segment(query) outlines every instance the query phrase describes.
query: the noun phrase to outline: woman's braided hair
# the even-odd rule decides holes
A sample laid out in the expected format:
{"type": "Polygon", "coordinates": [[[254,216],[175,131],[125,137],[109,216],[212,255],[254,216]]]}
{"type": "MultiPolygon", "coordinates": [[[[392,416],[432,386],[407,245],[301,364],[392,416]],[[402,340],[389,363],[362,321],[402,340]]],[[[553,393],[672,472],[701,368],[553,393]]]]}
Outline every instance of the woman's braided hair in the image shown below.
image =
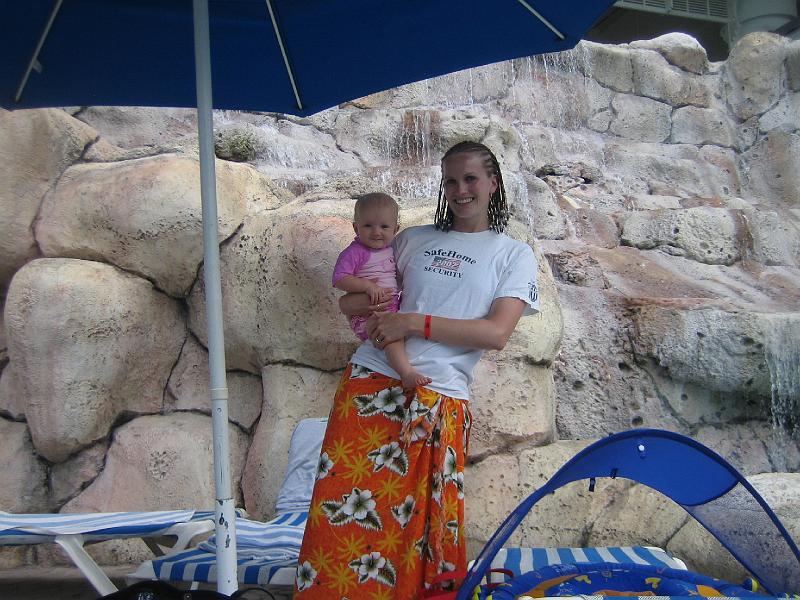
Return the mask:
{"type": "MultiPolygon", "coordinates": [[[[457,154],[470,153],[481,154],[484,159],[484,165],[489,175],[495,175],[498,183],[497,188],[491,197],[488,208],[489,226],[491,230],[499,233],[503,232],[508,222],[509,214],[501,171],[497,159],[490,149],[481,143],[469,141],[465,141],[452,146],[443,156],[442,163],[449,157],[457,154]]],[[[449,231],[453,225],[454,216],[452,211],[449,207],[444,192],[444,180],[442,176],[439,189],[437,208],[434,223],[436,230],[449,231]]]]}

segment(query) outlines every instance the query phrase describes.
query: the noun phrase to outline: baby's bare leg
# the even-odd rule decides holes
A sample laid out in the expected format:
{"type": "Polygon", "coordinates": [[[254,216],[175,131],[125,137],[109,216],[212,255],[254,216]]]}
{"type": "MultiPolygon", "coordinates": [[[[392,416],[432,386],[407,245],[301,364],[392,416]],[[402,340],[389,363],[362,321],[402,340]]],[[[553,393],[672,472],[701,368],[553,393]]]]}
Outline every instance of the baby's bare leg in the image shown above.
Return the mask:
{"type": "Polygon", "coordinates": [[[401,377],[402,385],[404,389],[409,389],[430,384],[432,379],[417,372],[412,366],[408,360],[405,350],[405,345],[404,340],[399,340],[388,345],[384,349],[389,364],[401,377]]]}

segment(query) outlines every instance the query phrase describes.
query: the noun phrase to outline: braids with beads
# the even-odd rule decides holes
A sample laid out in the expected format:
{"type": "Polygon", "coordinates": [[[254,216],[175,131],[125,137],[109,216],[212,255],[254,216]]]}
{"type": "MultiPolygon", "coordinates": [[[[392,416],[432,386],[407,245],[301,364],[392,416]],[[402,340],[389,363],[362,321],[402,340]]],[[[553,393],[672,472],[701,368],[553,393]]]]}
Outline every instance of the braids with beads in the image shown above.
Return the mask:
{"type": "MultiPolygon", "coordinates": [[[[474,153],[484,156],[484,166],[488,174],[496,176],[498,184],[497,188],[491,197],[488,208],[489,228],[498,233],[503,233],[509,219],[509,213],[501,171],[497,159],[490,149],[481,143],[469,141],[465,141],[452,146],[444,155],[441,162],[453,155],[465,153],[474,153]]],[[[434,223],[436,230],[449,231],[453,225],[454,216],[452,211],[449,207],[444,192],[444,182],[443,177],[440,182],[437,207],[434,223]]]]}

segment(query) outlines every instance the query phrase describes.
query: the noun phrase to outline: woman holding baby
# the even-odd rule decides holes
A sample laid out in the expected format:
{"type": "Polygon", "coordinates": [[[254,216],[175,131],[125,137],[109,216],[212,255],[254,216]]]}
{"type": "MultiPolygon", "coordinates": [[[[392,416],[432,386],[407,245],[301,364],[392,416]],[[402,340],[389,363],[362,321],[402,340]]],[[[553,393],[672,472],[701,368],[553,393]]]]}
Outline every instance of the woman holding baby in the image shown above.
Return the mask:
{"type": "MultiPolygon", "coordinates": [[[[470,431],[469,392],[473,369],[485,349],[503,349],[522,314],[538,311],[537,264],[530,246],[504,235],[508,213],[501,171],[495,155],[481,143],[463,142],[448,149],[442,160],[442,177],[434,225],[406,228],[397,235],[396,213],[387,215],[388,200],[377,201],[373,222],[394,239],[376,241],[376,252],[391,245],[402,294],[398,312],[392,312],[391,285],[361,286],[356,270],[344,276],[351,279],[338,287],[349,292],[341,301],[342,311],[361,322],[364,341],[349,362],[336,393],[323,446],[297,574],[295,598],[312,600],[349,599],[413,600],[439,573],[467,568],[464,526],[463,475],[470,431]]],[[[358,213],[354,225],[360,241],[360,223],[358,213]]]]}

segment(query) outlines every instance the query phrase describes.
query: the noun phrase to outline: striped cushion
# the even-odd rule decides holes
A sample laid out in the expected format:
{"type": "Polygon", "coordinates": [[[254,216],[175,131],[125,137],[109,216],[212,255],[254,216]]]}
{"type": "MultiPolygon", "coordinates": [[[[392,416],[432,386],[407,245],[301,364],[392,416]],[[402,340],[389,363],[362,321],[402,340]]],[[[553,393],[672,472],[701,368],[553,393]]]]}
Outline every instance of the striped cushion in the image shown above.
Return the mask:
{"type": "Polygon", "coordinates": [[[20,514],[0,513],[0,546],[43,543],[52,542],[56,536],[82,534],[86,542],[128,537],[142,537],[159,535],[174,525],[199,518],[214,519],[213,512],[198,513],[192,510],[171,511],[98,513],[86,514],[20,514]]]}
{"type": "MultiPolygon", "coordinates": [[[[289,585],[293,583],[300,548],[308,512],[284,513],[266,523],[237,518],[237,551],[238,581],[243,584],[264,585],[289,585]]],[[[149,561],[155,577],[168,581],[216,582],[216,545],[213,537],[193,549],[149,561]]]]}
{"type": "MultiPolygon", "coordinates": [[[[561,548],[504,548],[500,549],[491,564],[491,568],[505,568],[518,575],[554,564],[574,564],[604,562],[610,563],[650,565],[686,570],[686,565],[660,548],[637,546],[619,547],[561,548]]],[[[492,581],[502,581],[502,576],[493,576],[492,581]]]]}

